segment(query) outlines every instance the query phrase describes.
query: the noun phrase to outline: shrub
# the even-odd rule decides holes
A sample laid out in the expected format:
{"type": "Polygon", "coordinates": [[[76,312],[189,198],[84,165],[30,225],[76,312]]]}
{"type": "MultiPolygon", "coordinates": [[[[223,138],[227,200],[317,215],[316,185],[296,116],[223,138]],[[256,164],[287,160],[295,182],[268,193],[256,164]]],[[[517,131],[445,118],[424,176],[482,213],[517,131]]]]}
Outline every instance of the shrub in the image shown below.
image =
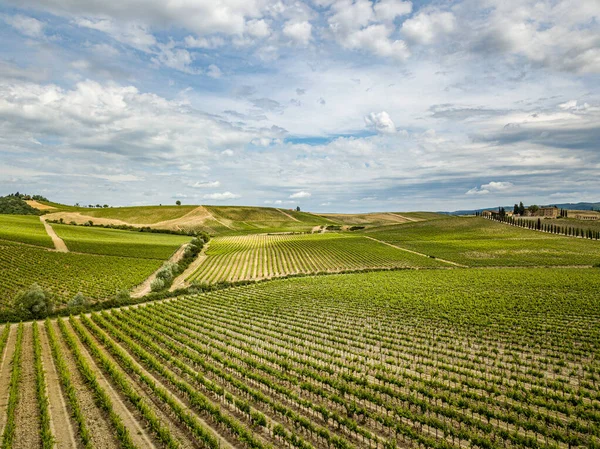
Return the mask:
{"type": "Polygon", "coordinates": [[[21,315],[28,318],[42,318],[53,312],[54,306],[54,294],[44,289],[34,282],[29,289],[21,292],[15,298],[14,303],[15,311],[21,315]]]}
{"type": "Polygon", "coordinates": [[[156,292],[163,290],[165,287],[165,282],[162,278],[156,277],[151,283],[151,291],[156,292]]]}
{"type": "Polygon", "coordinates": [[[80,307],[84,307],[88,305],[89,304],[89,300],[80,292],[79,292],[67,303],[67,307],[71,308],[80,307]]]}
{"type": "Polygon", "coordinates": [[[115,298],[115,302],[119,304],[128,303],[131,301],[131,297],[129,291],[125,289],[117,291],[115,298]]]}

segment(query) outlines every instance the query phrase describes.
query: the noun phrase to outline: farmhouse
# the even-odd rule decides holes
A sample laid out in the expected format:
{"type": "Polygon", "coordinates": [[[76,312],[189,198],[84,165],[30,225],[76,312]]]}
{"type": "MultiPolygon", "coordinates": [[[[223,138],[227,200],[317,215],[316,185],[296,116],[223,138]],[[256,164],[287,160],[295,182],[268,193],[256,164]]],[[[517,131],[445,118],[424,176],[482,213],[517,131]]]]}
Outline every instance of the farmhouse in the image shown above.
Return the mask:
{"type": "Polygon", "coordinates": [[[599,218],[599,216],[598,215],[586,214],[576,214],[575,217],[576,219],[581,220],[598,220],[599,218]]]}
{"type": "Polygon", "coordinates": [[[538,210],[538,211],[537,215],[550,218],[554,218],[558,217],[559,213],[559,209],[556,207],[543,207],[538,210]]]}

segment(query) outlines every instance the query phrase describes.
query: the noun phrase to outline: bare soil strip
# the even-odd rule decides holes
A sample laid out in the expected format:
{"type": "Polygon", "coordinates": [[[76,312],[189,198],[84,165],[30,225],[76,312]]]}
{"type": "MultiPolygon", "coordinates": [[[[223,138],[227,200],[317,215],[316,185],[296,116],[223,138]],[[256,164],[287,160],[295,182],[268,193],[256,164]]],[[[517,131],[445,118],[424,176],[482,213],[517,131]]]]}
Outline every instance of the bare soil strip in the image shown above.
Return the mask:
{"type": "Polygon", "coordinates": [[[11,362],[14,352],[17,332],[16,330],[17,326],[11,326],[10,332],[2,358],[0,366],[0,435],[3,434],[7,418],[7,409],[9,397],[9,388],[11,373],[11,362]]]}
{"type": "Polygon", "coordinates": [[[293,220],[293,221],[300,222],[299,220],[282,210],[280,209],[276,209],[284,215],[293,220]]]}
{"type": "Polygon", "coordinates": [[[61,352],[69,369],[73,386],[77,392],[77,397],[82,411],[85,417],[91,436],[91,441],[94,448],[111,449],[116,449],[120,447],[115,434],[107,418],[101,410],[96,406],[93,394],[78,369],[76,363],[72,354],[65,342],[56,320],[52,320],[52,325],[54,329],[61,352]]]}
{"type": "Polygon", "coordinates": [[[61,252],[69,252],[68,248],[62,239],[58,236],[50,225],[45,220],[44,216],[40,216],[40,221],[43,223],[47,233],[51,238],[54,244],[56,251],[61,252]]]}
{"type": "MultiPolygon", "coordinates": [[[[131,298],[138,298],[142,297],[151,292],[151,284],[156,278],[157,274],[162,267],[162,265],[153,273],[141,284],[134,289],[131,294],[131,298]]],[[[185,248],[189,243],[185,243],[178,248],[178,250],[167,260],[170,262],[176,263],[183,258],[185,248]]]]}
{"type": "Polygon", "coordinates": [[[207,258],[205,253],[210,243],[206,243],[203,248],[201,252],[197,255],[196,259],[188,266],[185,271],[175,278],[169,290],[169,291],[173,291],[177,289],[182,288],[189,286],[189,283],[185,281],[191,274],[195,272],[198,268],[207,258]]]}
{"type": "MultiPolygon", "coordinates": [[[[381,240],[379,240],[369,236],[364,236],[364,237],[395,248],[403,251],[407,252],[424,257],[431,258],[428,255],[411,250],[398,246],[392,244],[381,240]]],[[[468,268],[468,266],[436,257],[435,260],[455,266],[463,268],[468,268]]]]}
{"type": "MultiPolygon", "coordinates": [[[[124,424],[128,429],[132,439],[136,446],[142,448],[154,448],[156,447],[152,439],[140,423],[136,419],[127,407],[120,396],[107,379],[101,369],[97,366],[95,361],[88,351],[85,345],[81,344],[79,346],[82,354],[91,368],[95,371],[99,385],[107,392],[113,404],[114,411],[120,416],[124,424]]],[[[67,320],[65,323],[71,332],[75,335],[78,335],[67,320]]]]}
{"type": "Polygon", "coordinates": [[[89,336],[97,345],[100,352],[115,364],[127,378],[135,388],[137,393],[144,398],[147,403],[152,406],[152,410],[165,426],[169,427],[169,431],[172,435],[180,444],[181,449],[190,449],[199,447],[187,429],[182,429],[178,423],[169,412],[163,411],[167,407],[156,398],[151,390],[132,373],[123,369],[117,360],[106,348],[89,329],[85,328],[89,336]]]}
{"type": "Polygon", "coordinates": [[[76,441],[75,432],[73,428],[66,403],[61,391],[59,376],[53,361],[47,335],[43,322],[39,323],[40,329],[40,341],[42,348],[42,361],[46,375],[47,389],[49,403],[50,421],[52,432],[56,440],[56,449],[74,449],[78,447],[76,441]]]}
{"type": "Polygon", "coordinates": [[[424,220],[416,219],[408,217],[398,214],[392,213],[388,213],[388,215],[389,215],[401,218],[401,219],[412,222],[417,222],[422,221],[424,220]]]}
{"type": "Polygon", "coordinates": [[[55,207],[43,204],[35,200],[25,200],[26,203],[30,206],[39,210],[54,210],[57,208],[55,207]]]}
{"type": "Polygon", "coordinates": [[[14,449],[27,449],[39,447],[41,443],[40,434],[40,419],[36,393],[36,379],[33,348],[32,323],[26,323],[24,327],[21,362],[21,379],[19,399],[16,410],[16,419],[17,431],[15,434],[14,449]]]}
{"type": "Polygon", "coordinates": [[[171,398],[177,402],[181,406],[191,412],[206,429],[212,432],[213,436],[219,441],[219,447],[223,449],[234,449],[234,446],[220,434],[194,410],[177,395],[173,392],[173,388],[167,383],[163,382],[161,378],[155,375],[138,362],[137,358],[130,351],[125,345],[121,345],[112,335],[106,333],[109,338],[110,338],[125,351],[127,352],[131,359],[133,364],[137,366],[140,370],[154,382],[166,390],[171,398]]]}

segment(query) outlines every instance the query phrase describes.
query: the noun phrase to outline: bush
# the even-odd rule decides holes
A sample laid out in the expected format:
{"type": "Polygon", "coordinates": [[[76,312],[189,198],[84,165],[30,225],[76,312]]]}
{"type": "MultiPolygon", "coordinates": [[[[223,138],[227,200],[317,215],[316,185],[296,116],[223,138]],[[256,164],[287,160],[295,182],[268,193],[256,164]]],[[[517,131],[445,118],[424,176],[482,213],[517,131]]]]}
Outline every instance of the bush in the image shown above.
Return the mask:
{"type": "Polygon", "coordinates": [[[128,303],[131,301],[131,297],[129,291],[125,289],[118,291],[115,297],[115,301],[117,304],[121,304],[128,303]]]}
{"type": "Polygon", "coordinates": [[[67,304],[67,308],[85,307],[89,304],[89,300],[80,292],[78,292],[67,304]]]}
{"type": "Polygon", "coordinates": [[[178,273],[179,272],[179,268],[177,264],[172,262],[166,262],[161,268],[158,272],[156,276],[157,279],[161,279],[165,284],[170,284],[178,273]]]}
{"type": "Polygon", "coordinates": [[[165,287],[165,282],[162,278],[156,277],[151,283],[151,291],[156,292],[163,290],[165,287]]]}
{"type": "Polygon", "coordinates": [[[28,290],[20,292],[15,299],[14,302],[15,311],[20,315],[24,317],[37,319],[46,317],[54,310],[54,294],[44,289],[34,282],[28,290]]]}

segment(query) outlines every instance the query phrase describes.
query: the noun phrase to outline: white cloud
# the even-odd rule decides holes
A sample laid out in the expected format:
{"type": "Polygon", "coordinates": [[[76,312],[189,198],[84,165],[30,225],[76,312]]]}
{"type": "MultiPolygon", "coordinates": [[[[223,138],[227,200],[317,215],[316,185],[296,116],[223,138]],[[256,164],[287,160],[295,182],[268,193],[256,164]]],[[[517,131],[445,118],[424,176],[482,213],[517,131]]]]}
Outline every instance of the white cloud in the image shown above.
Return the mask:
{"type": "Polygon", "coordinates": [[[442,12],[434,11],[432,12],[422,12],[404,22],[401,29],[402,33],[411,40],[420,44],[431,44],[443,36],[452,32],[456,29],[456,20],[454,15],[450,12],[442,12]]]}
{"type": "Polygon", "coordinates": [[[198,181],[190,185],[191,187],[196,188],[204,189],[205,188],[216,188],[220,186],[220,182],[218,181],[198,181]]]}
{"type": "Polygon", "coordinates": [[[246,23],[245,31],[249,36],[257,38],[263,38],[267,37],[271,34],[271,30],[268,24],[265,20],[262,19],[258,20],[251,20],[246,23]]]}
{"type": "MultiPolygon", "coordinates": [[[[164,66],[183,72],[193,74],[198,72],[191,67],[194,58],[191,53],[184,49],[174,48],[173,42],[168,44],[156,44],[160,51],[152,60],[155,64],[164,66]]],[[[209,69],[209,77],[210,75],[210,67],[209,69]]]]}
{"type": "Polygon", "coordinates": [[[510,191],[514,185],[513,183],[509,182],[496,182],[492,181],[491,183],[480,185],[482,186],[473,188],[466,192],[467,195],[486,195],[492,193],[510,191]]]}
{"type": "Polygon", "coordinates": [[[228,200],[241,198],[241,196],[227,191],[228,192],[207,194],[203,195],[203,199],[216,200],[228,200]]]}
{"type": "Polygon", "coordinates": [[[410,52],[405,42],[401,40],[391,40],[390,37],[393,31],[390,27],[380,24],[367,27],[349,34],[342,44],[348,48],[355,49],[368,50],[381,57],[390,57],[397,60],[404,60],[410,56],[410,52]]]}
{"type": "Polygon", "coordinates": [[[226,149],[221,152],[222,155],[230,157],[234,155],[234,154],[233,150],[229,149],[226,149]]]}
{"type": "Polygon", "coordinates": [[[290,199],[294,199],[307,198],[312,196],[310,192],[304,191],[299,191],[289,196],[290,199]]]}
{"type": "Polygon", "coordinates": [[[44,29],[45,25],[40,21],[34,18],[25,16],[23,15],[17,14],[12,16],[8,15],[0,16],[6,23],[14,28],[21,33],[27,36],[35,38],[42,37],[44,34],[44,29]]]}
{"type": "Polygon", "coordinates": [[[383,111],[378,113],[372,112],[364,117],[365,124],[370,128],[374,129],[378,132],[383,133],[396,133],[396,128],[394,123],[387,112],[383,111]]]}
{"type": "Polygon", "coordinates": [[[207,76],[208,76],[212,78],[217,79],[221,77],[222,73],[218,66],[212,64],[208,66],[207,76]]]}
{"type": "Polygon", "coordinates": [[[396,17],[403,16],[409,14],[412,10],[412,4],[410,1],[394,0],[381,0],[374,4],[373,8],[375,12],[376,17],[380,20],[385,21],[393,21],[396,17]]]}
{"type": "Polygon", "coordinates": [[[156,44],[156,40],[149,30],[147,26],[141,23],[133,22],[122,24],[112,20],[104,18],[95,19],[81,18],[76,18],[73,22],[79,26],[97,30],[106,33],[119,42],[126,44],[145,52],[149,52],[151,47],[156,44]]]}
{"type": "Polygon", "coordinates": [[[189,48],[194,48],[213,49],[221,47],[226,44],[223,38],[217,36],[205,37],[199,37],[187,36],[184,41],[186,46],[189,48]]]}
{"type": "Polygon", "coordinates": [[[291,39],[298,44],[303,45],[308,45],[311,39],[312,35],[312,25],[307,21],[298,22],[292,21],[287,21],[283,28],[283,34],[291,39]]]}

